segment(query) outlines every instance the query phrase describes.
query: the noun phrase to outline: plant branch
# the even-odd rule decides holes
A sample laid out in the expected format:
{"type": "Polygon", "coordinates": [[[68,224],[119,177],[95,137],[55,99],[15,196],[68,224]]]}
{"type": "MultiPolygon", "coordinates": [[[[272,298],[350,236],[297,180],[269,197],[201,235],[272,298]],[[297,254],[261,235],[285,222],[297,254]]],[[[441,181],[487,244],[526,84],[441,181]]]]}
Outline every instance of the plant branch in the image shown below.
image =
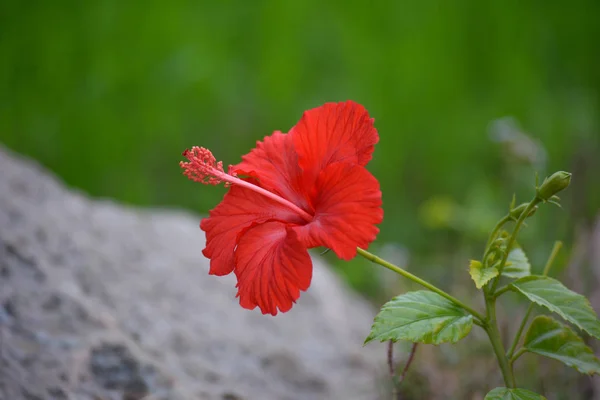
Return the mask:
{"type": "Polygon", "coordinates": [[[498,298],[500,296],[504,293],[508,291],[512,291],[513,290],[509,283],[508,285],[502,287],[495,292],[493,296],[494,298],[498,298]]]}
{"type": "Polygon", "coordinates": [[[493,280],[491,287],[490,294],[494,294],[502,273],[507,261],[510,250],[514,244],[517,236],[522,225],[524,221],[529,215],[531,211],[536,205],[542,201],[536,194],[536,195],[532,201],[530,201],[525,209],[521,214],[516,222],[511,235],[507,244],[506,250],[503,255],[500,265],[498,267],[498,277],[493,280]]]}
{"type": "Polygon", "coordinates": [[[402,383],[404,380],[407,372],[414,358],[418,344],[419,343],[413,343],[411,349],[411,351],[401,375],[398,383],[402,383]]]}
{"type": "Polygon", "coordinates": [[[497,358],[500,369],[501,369],[504,381],[507,388],[515,388],[515,379],[510,365],[504,349],[497,324],[495,300],[491,294],[486,294],[485,298],[486,306],[486,312],[488,319],[486,326],[484,328],[489,338],[495,354],[497,358]]]}
{"type": "Polygon", "coordinates": [[[507,357],[511,360],[513,356],[517,346],[519,342],[523,331],[527,323],[531,313],[533,310],[533,303],[530,303],[521,323],[514,338],[511,346],[509,350],[508,349],[507,357]]]}
{"type": "Polygon", "coordinates": [[[388,343],[387,356],[387,358],[389,370],[390,375],[393,377],[395,376],[395,370],[393,360],[393,345],[394,343],[391,339],[388,343]]]}
{"type": "Polygon", "coordinates": [[[469,306],[449,294],[426,281],[395,265],[361,248],[357,248],[357,253],[372,262],[391,270],[436,293],[462,308],[471,314],[481,322],[485,322],[485,317],[469,306]]]}
{"type": "Polygon", "coordinates": [[[389,371],[392,381],[392,400],[398,400],[398,389],[399,385],[403,382],[406,376],[408,370],[414,359],[418,343],[413,343],[406,363],[399,378],[396,375],[394,364],[393,355],[393,345],[394,343],[391,339],[388,343],[387,356],[389,371]]]}
{"type": "Polygon", "coordinates": [[[524,349],[526,348],[521,348],[510,358],[509,362],[512,370],[512,366],[517,359],[528,350],[524,349]]]}
{"type": "Polygon", "coordinates": [[[388,343],[387,356],[389,371],[392,382],[392,400],[397,400],[398,396],[398,382],[396,381],[396,377],[394,365],[393,354],[393,345],[394,343],[391,339],[388,343]]]}
{"type": "Polygon", "coordinates": [[[564,242],[560,241],[555,241],[554,245],[544,268],[543,272],[543,276],[547,276],[553,264],[558,253],[562,247],[564,242]]]}

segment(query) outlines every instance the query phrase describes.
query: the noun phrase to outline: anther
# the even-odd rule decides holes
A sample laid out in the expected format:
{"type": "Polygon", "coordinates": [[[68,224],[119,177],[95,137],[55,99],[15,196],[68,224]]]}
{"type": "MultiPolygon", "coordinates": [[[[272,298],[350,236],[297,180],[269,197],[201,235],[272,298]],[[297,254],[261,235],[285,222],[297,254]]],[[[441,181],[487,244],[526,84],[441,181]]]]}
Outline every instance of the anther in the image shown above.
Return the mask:
{"type": "Polygon", "coordinates": [[[224,172],[222,161],[217,162],[212,153],[208,149],[201,147],[195,146],[188,150],[183,151],[183,156],[189,160],[188,162],[181,161],[180,165],[184,170],[183,174],[193,181],[199,182],[204,184],[217,185],[224,182],[226,187],[234,184],[256,192],[273,200],[285,206],[294,211],[307,221],[311,221],[313,217],[308,213],[290,201],[257,185],[255,185],[245,180],[238,178],[233,166],[229,166],[228,173],[224,172]]]}
{"type": "Polygon", "coordinates": [[[217,185],[224,181],[227,187],[230,183],[225,178],[227,174],[224,171],[222,161],[217,162],[210,150],[202,147],[194,146],[191,150],[187,149],[183,152],[183,156],[189,160],[188,162],[180,162],[180,165],[184,170],[183,174],[193,181],[211,185],[217,185]]]}

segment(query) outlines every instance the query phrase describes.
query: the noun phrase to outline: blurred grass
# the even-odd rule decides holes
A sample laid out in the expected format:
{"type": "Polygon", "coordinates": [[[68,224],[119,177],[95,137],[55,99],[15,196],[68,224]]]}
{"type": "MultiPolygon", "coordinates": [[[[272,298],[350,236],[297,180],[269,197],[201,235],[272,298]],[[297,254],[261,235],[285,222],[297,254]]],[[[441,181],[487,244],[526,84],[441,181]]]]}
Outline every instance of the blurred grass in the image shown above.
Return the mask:
{"type": "MultiPolygon", "coordinates": [[[[573,0],[569,2],[513,1],[496,2],[458,1],[325,3],[314,0],[291,2],[258,1],[186,2],[55,1],[51,2],[6,0],[0,3],[0,142],[41,161],[70,183],[96,196],[113,197],[132,204],[188,207],[204,214],[218,203],[225,190],[199,186],[181,177],[178,163],[182,150],[195,144],[207,147],[226,164],[235,163],[262,137],[276,130],[288,131],[305,110],[326,102],[353,99],[368,107],[382,138],[369,168],[381,181],[386,215],[377,244],[396,242],[410,249],[412,264],[441,265],[429,272],[441,280],[448,254],[480,242],[516,192],[524,202],[533,194],[533,168],[506,155],[487,135],[488,123],[510,114],[546,148],[549,162],[543,174],[559,169],[575,171],[573,189],[567,195],[568,213],[541,212],[529,233],[548,242],[538,251],[542,260],[554,239],[568,237],[575,222],[592,216],[600,206],[600,188],[598,184],[600,63],[598,47],[600,4],[597,0],[573,0]],[[461,208],[462,215],[449,227],[432,230],[423,222],[434,217],[417,212],[433,198],[461,208]]],[[[354,286],[373,295],[379,291],[371,270],[349,267],[343,272],[354,286]]]]}

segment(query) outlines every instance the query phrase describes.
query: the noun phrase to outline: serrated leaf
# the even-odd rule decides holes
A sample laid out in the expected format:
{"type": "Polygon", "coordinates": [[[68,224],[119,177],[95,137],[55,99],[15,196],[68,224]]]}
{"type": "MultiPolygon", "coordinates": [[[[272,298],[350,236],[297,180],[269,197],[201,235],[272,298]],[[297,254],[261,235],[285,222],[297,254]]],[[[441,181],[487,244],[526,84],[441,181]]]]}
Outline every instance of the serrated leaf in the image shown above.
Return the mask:
{"type": "Polygon", "coordinates": [[[475,283],[477,289],[481,289],[485,284],[498,275],[498,270],[494,267],[490,267],[484,268],[481,262],[474,260],[470,260],[469,272],[471,277],[475,283]]]}
{"type": "Polygon", "coordinates": [[[514,247],[510,252],[507,259],[507,263],[501,275],[511,278],[520,278],[531,275],[531,266],[529,261],[526,255],[523,250],[519,247],[514,247]]]}
{"type": "Polygon", "coordinates": [[[524,347],[527,351],[554,359],[560,361],[569,366],[573,367],[582,373],[589,374],[600,374],[600,360],[596,358],[593,352],[571,328],[547,316],[538,316],[533,320],[525,337],[524,343],[524,347]]]}
{"type": "Polygon", "coordinates": [[[511,284],[511,285],[534,303],[541,305],[558,314],[565,319],[596,338],[600,338],[600,322],[589,302],[585,297],[570,290],[557,280],[549,277],[533,275],[519,279],[511,284]]]}
{"type": "Polygon", "coordinates": [[[509,389],[504,387],[500,387],[494,389],[487,394],[484,400],[548,400],[543,396],[528,390],[524,389],[509,389]]]}
{"type": "Polygon", "coordinates": [[[374,340],[385,341],[391,340],[395,341],[402,340],[436,345],[441,343],[450,342],[454,343],[466,336],[471,330],[473,322],[472,316],[458,306],[434,292],[421,290],[407,293],[396,297],[384,304],[379,314],[375,317],[371,331],[364,344],[374,340]]]}

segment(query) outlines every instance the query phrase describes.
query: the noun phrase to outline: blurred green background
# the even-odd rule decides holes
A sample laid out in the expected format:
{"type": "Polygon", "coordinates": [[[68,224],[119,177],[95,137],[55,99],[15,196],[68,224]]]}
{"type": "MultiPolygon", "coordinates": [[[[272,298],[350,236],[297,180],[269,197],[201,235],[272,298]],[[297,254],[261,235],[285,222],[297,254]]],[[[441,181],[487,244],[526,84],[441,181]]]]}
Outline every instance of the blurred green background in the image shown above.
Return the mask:
{"type": "MultiPolygon", "coordinates": [[[[385,220],[374,249],[426,277],[462,292],[473,291],[466,270],[469,258],[476,258],[496,219],[504,214],[514,192],[520,203],[532,197],[535,170],[542,176],[559,169],[574,172],[573,185],[564,195],[564,211],[544,205],[523,235],[522,243],[538,271],[555,239],[573,240],[576,226],[588,224],[600,209],[600,23],[599,0],[544,1],[414,1],[344,2],[298,1],[144,2],[56,0],[52,2],[5,0],[0,3],[0,142],[19,152],[30,155],[60,175],[69,184],[101,197],[110,197],[135,205],[185,207],[204,214],[217,204],[226,189],[201,186],[184,179],[178,166],[183,149],[196,145],[207,147],[225,164],[236,163],[260,139],[275,130],[287,131],[300,117],[303,111],[329,101],[352,99],[365,105],[375,119],[381,139],[369,168],[380,181],[384,198],[385,220]]],[[[360,260],[341,264],[330,254],[326,256],[349,283],[379,304],[403,286],[360,260]]]]}
{"type": "MultiPolygon", "coordinates": [[[[423,274],[442,280],[457,249],[477,249],[497,218],[503,214],[514,191],[522,202],[531,197],[536,169],[542,176],[559,168],[575,172],[573,188],[566,195],[566,212],[544,209],[528,234],[538,236],[540,260],[555,238],[569,238],[576,222],[592,217],[600,206],[599,164],[600,2],[593,0],[562,2],[399,1],[327,3],[315,1],[131,2],[109,1],[74,2],[65,0],[29,2],[4,0],[0,5],[0,142],[41,161],[69,183],[95,196],[112,197],[131,204],[186,207],[204,214],[218,203],[225,190],[199,186],[182,177],[178,164],[182,150],[195,144],[209,147],[224,164],[235,163],[263,137],[278,129],[286,131],[299,119],[303,111],[329,101],[353,99],[367,106],[382,137],[370,168],[380,181],[384,195],[385,221],[375,248],[391,243],[402,247],[391,249],[411,265],[428,266],[423,274]]],[[[350,266],[339,269],[357,289],[376,296],[380,288],[371,269],[350,266]]]]}

